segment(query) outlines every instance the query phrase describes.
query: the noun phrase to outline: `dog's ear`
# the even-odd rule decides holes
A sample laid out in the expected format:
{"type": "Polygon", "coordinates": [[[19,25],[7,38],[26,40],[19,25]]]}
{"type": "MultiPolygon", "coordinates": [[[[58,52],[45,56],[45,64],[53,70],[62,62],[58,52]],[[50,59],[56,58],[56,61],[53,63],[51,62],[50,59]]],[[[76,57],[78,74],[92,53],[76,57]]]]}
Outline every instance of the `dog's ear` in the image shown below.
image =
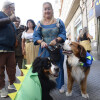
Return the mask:
{"type": "Polygon", "coordinates": [[[62,39],[59,41],[58,39],[54,39],[56,40],[56,43],[64,43],[64,40],[62,39]]]}
{"type": "Polygon", "coordinates": [[[86,56],[86,51],[84,47],[80,45],[78,45],[79,53],[80,51],[80,56],[81,58],[85,58],[86,56]]]}
{"type": "Polygon", "coordinates": [[[41,57],[37,57],[34,61],[32,65],[33,69],[32,71],[33,73],[38,72],[39,73],[42,69],[42,62],[41,57]]]}
{"type": "Polygon", "coordinates": [[[56,43],[57,47],[63,49],[63,47],[64,43],[57,43],[57,45],[56,43]]]}

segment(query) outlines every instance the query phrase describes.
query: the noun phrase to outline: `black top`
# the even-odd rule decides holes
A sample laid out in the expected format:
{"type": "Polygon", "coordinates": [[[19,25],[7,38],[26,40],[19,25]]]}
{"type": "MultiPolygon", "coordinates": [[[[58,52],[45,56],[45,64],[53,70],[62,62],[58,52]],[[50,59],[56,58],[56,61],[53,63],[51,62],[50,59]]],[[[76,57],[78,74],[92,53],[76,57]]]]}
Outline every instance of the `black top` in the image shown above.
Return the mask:
{"type": "Polygon", "coordinates": [[[83,37],[80,37],[80,41],[86,40],[90,40],[87,36],[87,35],[88,34],[84,33],[83,37]]]}

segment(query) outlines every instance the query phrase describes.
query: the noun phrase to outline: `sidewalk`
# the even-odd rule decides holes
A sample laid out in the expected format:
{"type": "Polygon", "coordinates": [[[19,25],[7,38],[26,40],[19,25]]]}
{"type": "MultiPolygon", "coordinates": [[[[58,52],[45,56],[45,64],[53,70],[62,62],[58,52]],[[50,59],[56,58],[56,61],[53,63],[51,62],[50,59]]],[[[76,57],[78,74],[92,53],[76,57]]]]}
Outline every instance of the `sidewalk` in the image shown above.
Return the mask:
{"type": "MultiPolygon", "coordinates": [[[[90,98],[88,100],[100,100],[100,61],[99,60],[95,60],[97,61],[94,61],[91,67],[90,73],[89,73],[87,81],[87,93],[88,93],[90,98]]],[[[73,89],[73,93],[71,97],[66,97],[65,92],[64,94],[60,94],[58,90],[56,90],[52,92],[52,96],[54,97],[54,100],[86,100],[88,99],[85,99],[81,96],[81,92],[78,84],[76,83],[74,83],[73,89]]],[[[67,77],[66,78],[67,80],[67,77]]],[[[67,89],[66,90],[67,92],[67,89]]]]}
{"type": "MultiPolygon", "coordinates": [[[[87,83],[87,91],[88,93],[90,98],[88,100],[100,100],[100,61],[99,60],[95,60],[97,61],[94,61],[91,67],[90,74],[89,72],[87,83]]],[[[74,83],[73,89],[73,93],[71,97],[66,97],[65,92],[64,94],[60,94],[58,90],[54,90],[51,94],[53,96],[54,100],[86,100],[88,99],[85,99],[81,96],[81,92],[78,84],[76,83],[74,83]]],[[[0,100],[11,100],[9,97],[7,98],[0,98],[0,100]]],[[[65,76],[66,78],[67,81],[67,76],[65,76]]],[[[6,83],[7,85],[9,84],[7,83],[6,83]]],[[[66,87],[68,86],[66,85],[65,85],[66,87]]],[[[67,87],[66,90],[67,92],[67,87]]],[[[11,92],[13,91],[8,91],[11,92]]]]}

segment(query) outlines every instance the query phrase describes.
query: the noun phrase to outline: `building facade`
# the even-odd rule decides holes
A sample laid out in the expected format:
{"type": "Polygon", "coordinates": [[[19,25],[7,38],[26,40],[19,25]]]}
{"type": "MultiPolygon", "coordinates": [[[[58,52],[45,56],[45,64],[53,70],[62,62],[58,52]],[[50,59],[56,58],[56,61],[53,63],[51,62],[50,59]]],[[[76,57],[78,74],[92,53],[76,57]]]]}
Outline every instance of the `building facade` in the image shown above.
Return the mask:
{"type": "MultiPolygon", "coordinates": [[[[100,0],[64,0],[62,1],[61,2],[61,7],[62,5],[60,12],[60,17],[64,22],[66,27],[67,35],[70,34],[71,34],[71,37],[72,41],[76,41],[79,34],[79,30],[83,28],[84,27],[88,27],[89,33],[93,36],[93,40],[91,41],[92,47],[92,52],[96,53],[96,54],[100,55],[100,17],[97,17],[96,14],[96,5],[99,5],[100,4],[100,0]]],[[[100,14],[100,10],[99,8],[99,12],[100,14]]]]}

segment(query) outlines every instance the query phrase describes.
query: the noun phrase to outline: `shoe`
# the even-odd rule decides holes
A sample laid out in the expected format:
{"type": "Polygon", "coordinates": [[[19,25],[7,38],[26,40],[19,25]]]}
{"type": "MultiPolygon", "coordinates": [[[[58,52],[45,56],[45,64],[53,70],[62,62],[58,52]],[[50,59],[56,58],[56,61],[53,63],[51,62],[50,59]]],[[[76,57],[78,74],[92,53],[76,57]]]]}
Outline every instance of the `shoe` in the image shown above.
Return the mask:
{"type": "Polygon", "coordinates": [[[16,79],[14,83],[20,83],[20,81],[16,76],[16,79]]]}
{"type": "Polygon", "coordinates": [[[60,90],[59,88],[59,92],[61,93],[64,93],[65,91],[64,87],[62,86],[60,90]]]}
{"type": "Polygon", "coordinates": [[[24,76],[23,72],[21,70],[21,75],[19,76],[24,76]]]}
{"type": "Polygon", "coordinates": [[[3,88],[0,90],[1,98],[4,98],[8,96],[8,91],[5,89],[7,88],[3,88]]]}
{"type": "Polygon", "coordinates": [[[13,85],[9,85],[8,88],[8,89],[12,89],[16,90],[15,86],[12,84],[13,85]]]}

